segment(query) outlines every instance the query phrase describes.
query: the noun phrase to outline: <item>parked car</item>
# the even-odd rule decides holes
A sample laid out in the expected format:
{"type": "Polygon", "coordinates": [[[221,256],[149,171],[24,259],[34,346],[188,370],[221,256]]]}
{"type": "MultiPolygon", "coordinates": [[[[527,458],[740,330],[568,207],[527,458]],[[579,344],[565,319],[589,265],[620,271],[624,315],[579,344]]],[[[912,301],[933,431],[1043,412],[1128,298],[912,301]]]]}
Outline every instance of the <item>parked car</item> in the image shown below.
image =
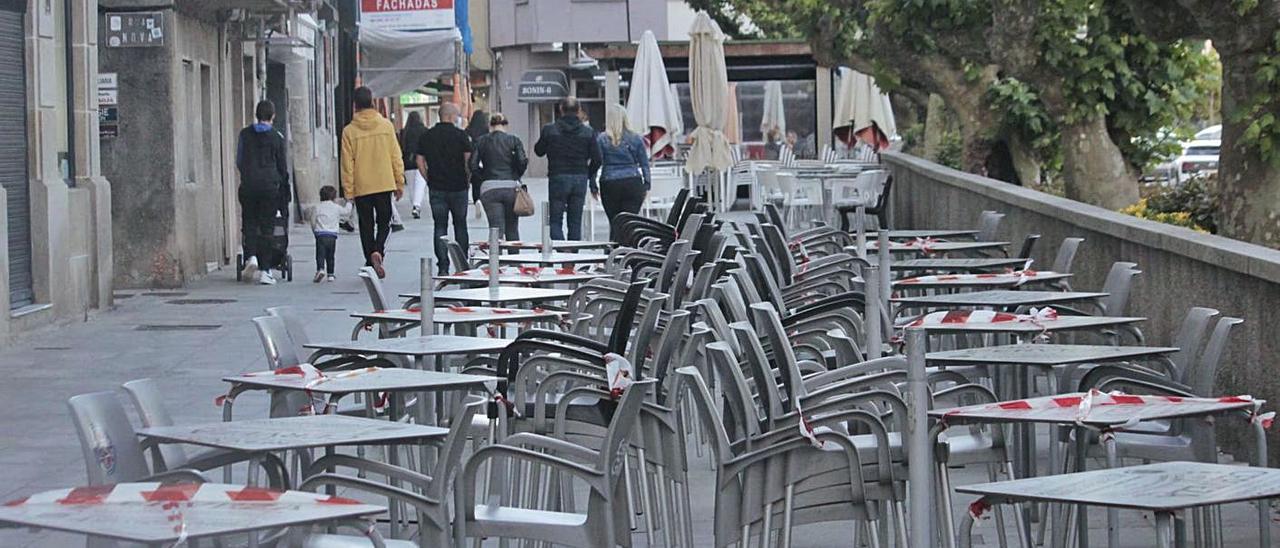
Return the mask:
{"type": "Polygon", "coordinates": [[[1174,162],[1177,167],[1177,182],[1182,183],[1193,177],[1197,177],[1216,174],[1218,170],[1221,144],[1221,139],[1197,139],[1184,144],[1183,154],[1174,162]]]}
{"type": "Polygon", "coordinates": [[[1220,124],[1207,127],[1197,132],[1194,137],[1195,140],[1221,140],[1222,127],[1220,124]]]}

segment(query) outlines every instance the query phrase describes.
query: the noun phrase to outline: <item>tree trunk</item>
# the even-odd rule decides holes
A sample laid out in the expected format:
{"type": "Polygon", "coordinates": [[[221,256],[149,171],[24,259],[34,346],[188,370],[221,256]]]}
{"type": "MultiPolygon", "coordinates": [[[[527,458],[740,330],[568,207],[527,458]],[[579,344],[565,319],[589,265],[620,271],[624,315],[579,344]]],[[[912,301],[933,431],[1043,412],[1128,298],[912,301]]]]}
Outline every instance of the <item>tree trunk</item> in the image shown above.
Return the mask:
{"type": "Polygon", "coordinates": [[[1119,149],[1111,139],[1107,130],[1104,115],[1096,115],[1070,124],[1064,124],[1061,130],[1065,192],[1068,198],[1116,211],[1139,200],[1138,184],[1119,149]]]}
{"type": "MultiPolygon", "coordinates": [[[[1268,83],[1256,81],[1254,68],[1256,59],[1251,59],[1251,54],[1222,57],[1223,71],[1222,103],[1224,115],[1218,189],[1222,195],[1218,223],[1220,235],[1280,249],[1280,166],[1265,159],[1256,145],[1243,145],[1240,140],[1253,117],[1231,115],[1247,105],[1256,89],[1267,89],[1268,83]]],[[[1271,96],[1265,112],[1280,112],[1280,97],[1271,96]]]]}
{"type": "Polygon", "coordinates": [[[943,144],[944,137],[950,125],[949,121],[950,117],[942,98],[935,94],[929,94],[923,142],[923,157],[931,161],[936,161],[943,144]]]}

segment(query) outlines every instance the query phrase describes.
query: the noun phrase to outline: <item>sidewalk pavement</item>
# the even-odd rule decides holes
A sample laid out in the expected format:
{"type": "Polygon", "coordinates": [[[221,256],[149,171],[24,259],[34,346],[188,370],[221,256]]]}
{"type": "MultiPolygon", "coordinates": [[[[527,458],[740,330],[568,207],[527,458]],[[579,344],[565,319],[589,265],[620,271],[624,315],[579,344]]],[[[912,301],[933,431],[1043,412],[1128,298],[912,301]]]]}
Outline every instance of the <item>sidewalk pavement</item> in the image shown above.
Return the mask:
{"type": "MultiPolygon", "coordinates": [[[[348,340],[354,322],[348,313],[371,307],[356,273],[361,264],[358,235],[344,233],[339,238],[336,282],[311,283],[314,244],[307,230],[295,226],[290,250],[295,262],[295,280],[269,287],[235,282],[231,267],[222,269],[182,290],[118,290],[116,307],[92,315],[87,322],[54,327],[30,334],[0,349],[0,417],[0,502],[31,493],[85,482],[84,460],[64,402],[73,395],[98,391],[117,391],[125,381],[148,377],[158,380],[177,423],[217,422],[222,417],[213,400],[227,390],[220,377],[267,368],[261,346],[249,319],[262,314],[265,307],[283,305],[296,306],[310,318],[308,333],[315,340],[348,340]]],[[[417,289],[418,257],[430,252],[431,224],[426,210],[422,220],[411,219],[407,200],[399,203],[408,230],[392,234],[388,244],[388,291],[394,293],[417,289]]],[[[705,456],[690,461],[692,503],[699,546],[710,544],[713,493],[717,490],[705,456]]],[[[81,545],[81,538],[53,533],[0,528],[0,547],[81,545]]],[[[849,545],[853,529],[845,526],[816,525],[796,528],[795,547],[849,545]]],[[[1227,509],[1228,541],[1257,538],[1249,508],[1236,504],[1227,509]]],[[[1125,512],[1124,546],[1148,546],[1152,541],[1149,519],[1136,513],[1125,512]]],[[[236,403],[238,416],[265,416],[265,397],[245,397],[236,403]]],[[[522,220],[523,239],[538,238],[540,216],[522,220]]],[[[1104,512],[1092,512],[1095,543],[1105,539],[1104,512]]],[[[956,485],[986,481],[977,469],[956,474],[956,485]]],[[[996,545],[990,519],[979,528],[980,545],[996,545]]],[[[469,219],[471,239],[487,238],[484,219],[469,219]]],[[[545,181],[531,180],[530,188],[539,204],[545,199],[545,181]]],[[[600,211],[596,237],[604,238],[606,228],[600,211]]],[[[958,497],[957,508],[962,512],[969,500],[958,497]]],[[[642,546],[643,534],[635,537],[642,546]]]]}

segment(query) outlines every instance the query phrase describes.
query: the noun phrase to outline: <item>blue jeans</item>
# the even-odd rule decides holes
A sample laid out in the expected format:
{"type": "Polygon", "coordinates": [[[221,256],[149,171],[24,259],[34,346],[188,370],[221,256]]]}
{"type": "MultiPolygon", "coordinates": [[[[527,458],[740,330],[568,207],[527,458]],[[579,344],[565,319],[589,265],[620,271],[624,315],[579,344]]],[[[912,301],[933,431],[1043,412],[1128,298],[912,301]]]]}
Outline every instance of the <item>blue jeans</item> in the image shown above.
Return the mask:
{"type": "MultiPolygon", "coordinates": [[[[445,274],[451,273],[448,249],[442,238],[448,235],[448,218],[452,216],[455,239],[465,253],[469,245],[467,222],[467,209],[470,202],[470,194],[468,190],[451,191],[429,190],[429,203],[434,225],[434,248],[437,261],[438,273],[445,274]]],[[[455,265],[460,269],[466,269],[468,265],[455,265]]]]}
{"type": "Polygon", "coordinates": [[[564,222],[567,226],[567,240],[582,240],[582,215],[588,188],[588,177],[584,175],[557,175],[549,178],[549,189],[551,236],[553,240],[565,240],[566,236],[562,222],[567,212],[568,218],[564,222]]]}

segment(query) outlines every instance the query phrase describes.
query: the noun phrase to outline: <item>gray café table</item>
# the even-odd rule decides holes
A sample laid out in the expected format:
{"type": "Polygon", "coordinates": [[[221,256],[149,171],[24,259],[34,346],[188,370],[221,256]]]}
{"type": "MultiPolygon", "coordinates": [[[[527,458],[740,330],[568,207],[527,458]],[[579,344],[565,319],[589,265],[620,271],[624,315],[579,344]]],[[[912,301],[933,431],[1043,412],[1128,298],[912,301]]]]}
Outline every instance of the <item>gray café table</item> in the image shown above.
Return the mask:
{"type": "MultiPolygon", "coordinates": [[[[568,240],[552,240],[552,251],[577,251],[594,249],[607,250],[616,246],[616,242],[602,241],[568,240]]],[[[542,250],[543,246],[541,242],[535,241],[504,241],[499,242],[500,250],[516,250],[520,251],[529,250],[542,250]]],[[[488,246],[487,240],[473,243],[479,250],[487,250],[488,246]]]]}
{"type": "Polygon", "coordinates": [[[979,272],[1018,267],[1026,264],[1026,259],[1022,258],[922,258],[896,261],[891,262],[891,270],[896,271],[966,272],[979,272]]]}
{"type": "Polygon", "coordinates": [[[1100,292],[1045,291],[1037,290],[989,290],[985,291],[936,295],[901,297],[891,298],[892,302],[897,303],[899,311],[910,308],[957,308],[980,307],[1004,310],[1027,306],[1042,306],[1079,301],[1095,300],[1109,294],[1100,292]]]}
{"type": "MultiPolygon", "coordinates": [[[[956,487],[956,492],[979,495],[988,503],[1027,501],[1093,506],[1148,511],[1155,513],[1156,547],[1172,548],[1175,544],[1176,514],[1187,510],[1226,504],[1280,498],[1280,469],[1187,462],[1168,462],[1145,465],[956,487]]],[[[1266,505],[1260,505],[1260,547],[1271,547],[1266,505]]],[[[1087,547],[1087,535],[1082,535],[1081,547],[1087,547]]],[[[969,541],[969,535],[961,534],[962,541],[969,541]]]]}
{"type": "MultiPolygon", "coordinates": [[[[935,241],[923,246],[910,242],[903,243],[899,242],[893,242],[901,245],[890,245],[890,252],[897,254],[914,254],[925,255],[944,254],[958,252],[989,250],[1002,250],[1008,247],[1009,242],[997,241],[935,241]]],[[[878,251],[878,242],[870,239],[867,243],[868,252],[878,251]]],[[[1025,258],[1020,262],[1025,263],[1025,258]]]]}
{"type": "MultiPolygon", "coordinates": [[[[544,268],[539,272],[533,272],[527,269],[524,273],[513,267],[504,267],[504,271],[500,271],[498,280],[499,284],[508,284],[524,286],[541,286],[561,284],[580,284],[596,279],[608,277],[608,274],[600,272],[582,272],[573,270],[563,271],[559,269],[544,268]]],[[[433,277],[433,281],[448,284],[487,285],[490,279],[485,269],[473,269],[452,274],[433,277]]]]}
{"type": "MultiPolygon", "coordinates": [[[[573,290],[541,288],[500,286],[495,293],[489,287],[464,289],[449,289],[433,291],[433,295],[436,302],[447,301],[493,305],[503,305],[507,304],[566,300],[574,294],[573,290]]],[[[401,298],[407,299],[406,308],[421,300],[421,292],[408,292],[399,294],[401,298]]]]}
{"type": "Polygon", "coordinates": [[[978,333],[1006,334],[1024,338],[1041,334],[1068,331],[1080,331],[1100,329],[1141,322],[1147,319],[1143,317],[1079,316],[1059,315],[1056,319],[1046,319],[1000,322],[972,323],[928,323],[919,325],[931,334],[955,334],[978,333]]]}
{"type": "MultiPolygon", "coordinates": [[[[908,240],[918,238],[961,238],[974,236],[981,231],[970,229],[893,229],[888,231],[888,236],[890,240],[908,240]]],[[[878,235],[878,231],[870,231],[865,234],[869,240],[874,240],[878,235]]]]}
{"type": "Polygon", "coordinates": [[[143,482],[59,489],[38,493],[0,505],[0,524],[45,529],[139,543],[149,546],[173,546],[181,542],[288,527],[345,522],[364,532],[375,546],[383,542],[371,519],[384,511],[383,507],[331,495],[296,491],[274,491],[261,488],[211,483],[169,483],[143,482]]]}
{"type": "MultiPolygon", "coordinates": [[[[567,253],[558,251],[545,255],[541,253],[531,253],[503,254],[499,255],[499,263],[504,264],[519,264],[542,265],[604,263],[609,259],[609,254],[591,253],[567,253]]],[[[478,254],[473,260],[483,262],[488,262],[488,254],[478,254]]]]}
{"type": "MultiPolygon", "coordinates": [[[[997,387],[997,393],[1008,399],[1026,399],[1031,390],[1029,368],[1049,370],[1056,366],[1092,363],[1106,363],[1155,358],[1179,351],[1176,347],[1120,346],[1090,345],[1041,344],[1022,343],[926,353],[926,361],[932,365],[943,366],[987,366],[1011,370],[1013,381],[997,387]]],[[[1017,450],[1017,471],[1026,476],[1035,468],[1033,431],[1029,426],[1020,430],[1019,438],[1015,446],[1017,450]]],[[[1057,393],[1056,376],[1050,371],[1048,377],[1048,390],[1052,393],[1057,393]]]]}
{"type": "MultiPolygon", "coordinates": [[[[488,324],[504,324],[510,322],[524,323],[545,322],[557,322],[569,313],[563,311],[540,309],[523,309],[480,307],[436,307],[433,317],[434,323],[450,328],[466,327],[472,329],[479,325],[488,324]]],[[[356,340],[366,327],[383,324],[390,324],[394,326],[392,335],[397,335],[420,324],[421,314],[417,308],[351,313],[352,317],[359,319],[352,333],[352,340],[356,340]]]]}
{"type": "Polygon", "coordinates": [[[959,289],[971,288],[983,290],[1005,288],[1014,288],[1030,284],[1036,284],[1052,282],[1072,277],[1072,274],[1047,271],[1035,271],[1034,274],[1022,275],[1015,273],[996,273],[971,275],[967,274],[951,274],[919,276],[892,281],[892,285],[896,290],[959,289]]]}
{"type": "Polygon", "coordinates": [[[399,368],[374,368],[333,373],[319,381],[292,375],[243,375],[223,377],[223,381],[232,384],[232,390],[227,399],[232,400],[236,394],[245,390],[293,390],[328,396],[327,406],[331,406],[346,395],[362,393],[370,395],[366,400],[370,406],[378,393],[429,392],[482,389],[492,392],[496,389],[499,379],[489,376],[399,368]]]}

